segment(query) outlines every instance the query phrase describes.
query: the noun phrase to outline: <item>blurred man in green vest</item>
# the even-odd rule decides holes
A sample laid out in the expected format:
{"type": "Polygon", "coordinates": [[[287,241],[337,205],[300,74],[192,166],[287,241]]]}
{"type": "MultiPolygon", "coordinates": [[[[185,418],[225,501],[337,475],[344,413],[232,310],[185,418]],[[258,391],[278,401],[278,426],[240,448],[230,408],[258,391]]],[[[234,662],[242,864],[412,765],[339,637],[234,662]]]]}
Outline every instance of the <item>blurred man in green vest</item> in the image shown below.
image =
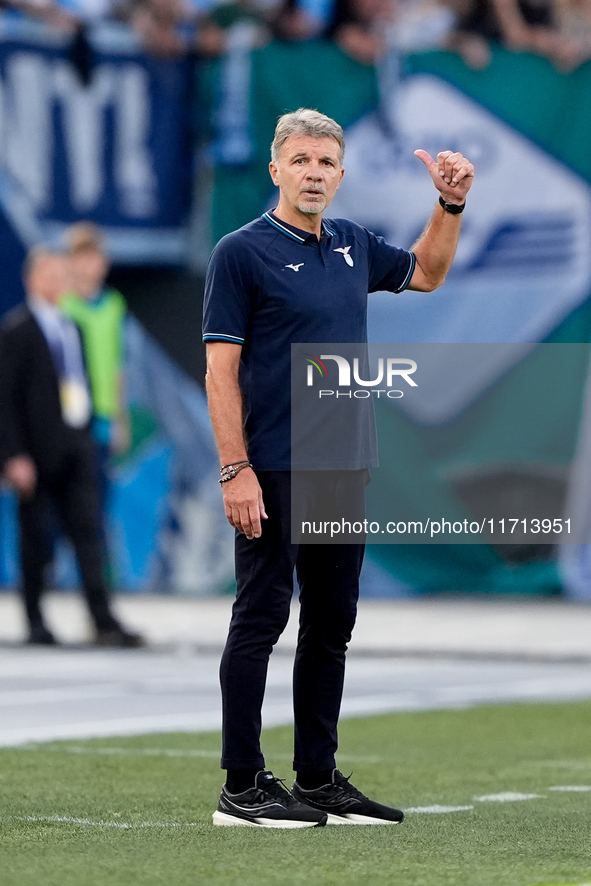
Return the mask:
{"type": "Polygon", "coordinates": [[[72,289],[64,294],[60,302],[61,310],[78,325],[82,335],[86,364],[90,385],[93,411],[92,430],[97,447],[101,507],[104,515],[108,496],[111,455],[127,450],[129,443],[129,421],[124,392],[124,326],[126,306],[123,296],[118,291],[105,286],[110,264],[103,235],[96,225],[84,221],[69,227],[66,232],[70,262],[72,289]]]}

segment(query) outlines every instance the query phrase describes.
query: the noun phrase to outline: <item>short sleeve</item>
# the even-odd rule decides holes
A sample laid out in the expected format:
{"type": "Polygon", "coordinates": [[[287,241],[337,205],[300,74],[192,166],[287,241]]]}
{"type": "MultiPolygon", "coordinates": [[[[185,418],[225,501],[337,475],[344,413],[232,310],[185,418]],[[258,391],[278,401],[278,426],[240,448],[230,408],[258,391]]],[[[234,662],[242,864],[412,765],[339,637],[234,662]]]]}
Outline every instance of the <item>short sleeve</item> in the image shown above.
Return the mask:
{"type": "Polygon", "coordinates": [[[231,234],[223,238],[215,248],[209,260],[206,276],[204,302],[203,341],[225,341],[242,345],[247,335],[255,296],[254,273],[253,265],[254,257],[239,235],[231,234]]]}
{"type": "Polygon", "coordinates": [[[382,291],[401,292],[409,285],[415,268],[416,260],[413,253],[387,243],[384,238],[367,231],[368,237],[369,259],[369,292],[382,291]]]}

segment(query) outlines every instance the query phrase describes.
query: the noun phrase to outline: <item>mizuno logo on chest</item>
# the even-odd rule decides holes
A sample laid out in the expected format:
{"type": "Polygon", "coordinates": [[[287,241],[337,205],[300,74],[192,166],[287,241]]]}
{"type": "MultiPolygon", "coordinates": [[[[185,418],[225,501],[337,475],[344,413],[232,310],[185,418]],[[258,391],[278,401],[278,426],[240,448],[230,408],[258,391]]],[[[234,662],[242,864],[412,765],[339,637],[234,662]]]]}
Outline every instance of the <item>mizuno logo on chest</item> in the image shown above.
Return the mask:
{"type": "Polygon", "coordinates": [[[301,264],[289,264],[284,266],[284,269],[287,268],[291,269],[296,272],[298,272],[300,268],[305,264],[303,263],[299,263],[301,264]]]}

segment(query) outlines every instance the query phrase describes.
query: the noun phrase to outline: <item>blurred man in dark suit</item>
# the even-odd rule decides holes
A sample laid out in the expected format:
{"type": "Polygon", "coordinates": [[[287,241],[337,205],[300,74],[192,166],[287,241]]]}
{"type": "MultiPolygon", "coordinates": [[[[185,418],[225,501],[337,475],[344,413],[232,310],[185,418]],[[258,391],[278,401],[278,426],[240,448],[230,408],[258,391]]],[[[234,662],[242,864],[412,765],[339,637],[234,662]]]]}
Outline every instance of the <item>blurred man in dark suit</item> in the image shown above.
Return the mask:
{"type": "Polygon", "coordinates": [[[45,571],[52,555],[51,532],[53,518],[57,516],[76,553],[86,600],[96,633],[97,645],[131,647],[142,645],[142,637],[124,629],[112,613],[104,575],[105,567],[101,537],[94,444],[89,431],[91,404],[80,337],[77,327],[60,313],[57,304],[68,283],[68,265],[65,255],[45,247],[35,247],[27,257],[24,270],[27,304],[16,308],[5,319],[0,328],[0,469],[19,499],[20,547],[23,597],[29,628],[29,643],[50,645],[57,641],[45,623],[41,607],[45,571]]]}

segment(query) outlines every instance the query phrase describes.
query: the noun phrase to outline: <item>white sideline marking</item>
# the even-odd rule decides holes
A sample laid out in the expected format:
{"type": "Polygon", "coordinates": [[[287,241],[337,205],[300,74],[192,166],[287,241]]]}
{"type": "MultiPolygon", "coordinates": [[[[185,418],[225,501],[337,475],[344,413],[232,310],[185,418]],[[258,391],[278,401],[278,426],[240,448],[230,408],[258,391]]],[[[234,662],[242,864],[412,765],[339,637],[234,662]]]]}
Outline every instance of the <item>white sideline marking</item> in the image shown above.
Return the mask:
{"type": "Polygon", "coordinates": [[[469,811],[474,809],[474,805],[456,806],[448,806],[435,804],[435,805],[420,807],[410,807],[404,810],[406,813],[425,814],[444,814],[465,811],[469,811]]]}
{"type": "Polygon", "coordinates": [[[32,741],[44,742],[64,740],[91,739],[111,737],[134,736],[145,733],[193,732],[218,731],[221,725],[221,710],[191,714],[183,713],[143,716],[92,721],[69,724],[54,724],[35,727],[0,730],[0,746],[16,746],[26,744],[32,741]]]}
{"type": "MultiPolygon", "coordinates": [[[[133,829],[197,827],[197,822],[137,822],[96,820],[65,816],[31,816],[0,816],[0,821],[10,821],[17,822],[71,824],[93,827],[102,827],[126,830],[133,829]]],[[[428,806],[406,807],[405,812],[411,814],[450,814],[474,810],[474,805],[461,805],[457,806],[433,804],[428,806]]],[[[473,797],[474,802],[515,802],[534,799],[546,799],[543,795],[512,792],[505,792],[497,794],[473,797]]],[[[165,754],[188,756],[218,755],[217,751],[176,752],[171,749],[144,749],[134,755],[146,754],[151,756],[165,754]]],[[[69,752],[78,753],[111,753],[127,755],[127,749],[117,748],[90,749],[74,748],[63,749],[69,752]]],[[[574,785],[572,786],[554,786],[547,789],[551,791],[582,793],[591,791],[591,785],[574,785]]],[[[578,886],[591,886],[590,882],[578,886]]],[[[34,750],[32,746],[24,748],[34,750]]]]}
{"type": "MultiPolygon", "coordinates": [[[[549,788],[550,791],[563,792],[572,792],[576,793],[591,792],[591,786],[587,785],[572,785],[568,786],[554,786],[549,788]]],[[[589,884],[583,884],[583,886],[589,886],[589,884]]]]}
{"type": "Polygon", "coordinates": [[[63,753],[83,755],[128,756],[132,757],[155,756],[162,756],[168,758],[220,758],[220,750],[209,750],[189,749],[185,750],[149,748],[139,749],[130,749],[119,747],[110,747],[88,748],[81,746],[55,747],[48,747],[44,745],[27,745],[22,749],[59,752],[63,753]]]}
{"type": "MultiPolygon", "coordinates": [[[[21,750],[48,750],[60,753],[86,755],[145,757],[188,758],[219,758],[219,750],[195,749],[151,748],[134,749],[114,746],[106,747],[87,747],[83,745],[52,746],[31,743],[21,746],[21,750]]],[[[3,820],[65,823],[99,827],[109,827],[123,829],[138,828],[195,827],[196,823],[157,822],[151,823],[111,822],[56,816],[41,817],[25,816],[7,818],[3,820]]],[[[485,803],[489,802],[498,803],[517,802],[535,799],[545,799],[545,795],[507,791],[495,794],[474,797],[473,802],[485,803]]],[[[405,812],[412,814],[449,814],[474,810],[474,805],[446,805],[434,804],[429,806],[407,807],[405,812]]],[[[548,787],[548,791],[559,792],[586,793],[591,792],[591,785],[560,785],[548,787]]],[[[380,757],[370,757],[342,755],[341,759],[352,761],[375,763],[380,761],[380,757]]],[[[291,754],[273,754],[274,759],[291,759],[291,754]]],[[[591,884],[579,884],[579,886],[591,886],[591,884]]],[[[557,765],[571,765],[558,763],[557,765]]]]}
{"type": "Polygon", "coordinates": [[[541,795],[537,794],[529,794],[513,792],[503,792],[496,794],[479,796],[473,798],[475,802],[516,802],[541,798],[545,798],[541,795]]]}
{"type": "MultiPolygon", "coordinates": [[[[549,760],[545,761],[532,761],[530,765],[554,768],[560,768],[576,770],[587,770],[591,769],[591,761],[579,760],[566,760],[558,761],[549,760]]],[[[589,884],[582,884],[582,886],[589,886],[589,884]]]]}
{"type": "MultiPolygon", "coordinates": [[[[134,757],[151,756],[161,756],[171,758],[206,758],[219,759],[222,750],[177,749],[163,748],[147,748],[137,749],[118,747],[101,747],[95,748],[75,745],[63,746],[55,746],[33,743],[20,746],[20,750],[41,751],[87,755],[126,756],[134,757]]],[[[375,756],[363,756],[343,754],[339,754],[339,760],[344,761],[377,764],[383,762],[382,758],[375,756]]],[[[293,755],[285,753],[275,753],[268,756],[275,760],[292,760],[293,755]]]]}
{"type": "Polygon", "coordinates": [[[99,821],[89,819],[56,815],[52,816],[11,816],[0,818],[0,820],[9,821],[20,821],[34,823],[49,823],[72,824],[95,827],[106,827],[120,829],[153,828],[163,828],[196,827],[198,823],[194,822],[185,823],[179,822],[143,822],[135,823],[123,821],[119,822],[98,820],[99,821]]]}

